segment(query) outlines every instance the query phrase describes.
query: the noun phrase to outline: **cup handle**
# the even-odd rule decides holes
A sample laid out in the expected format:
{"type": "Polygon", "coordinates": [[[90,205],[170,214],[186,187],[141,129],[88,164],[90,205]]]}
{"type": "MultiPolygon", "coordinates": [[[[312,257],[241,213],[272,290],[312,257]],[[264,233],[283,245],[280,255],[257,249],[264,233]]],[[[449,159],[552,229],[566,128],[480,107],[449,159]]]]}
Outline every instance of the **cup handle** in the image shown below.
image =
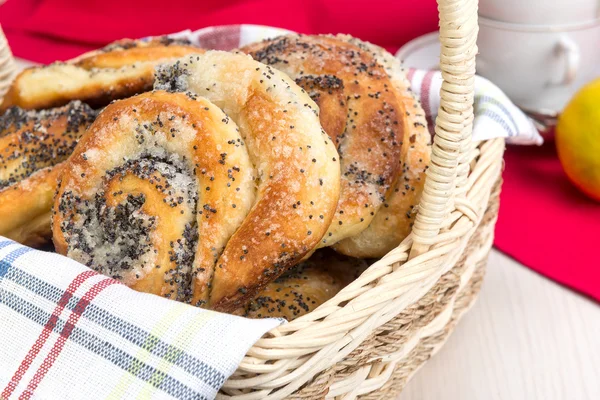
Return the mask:
{"type": "Polygon", "coordinates": [[[567,85],[571,83],[575,80],[580,64],[580,52],[576,43],[567,36],[565,35],[560,37],[556,46],[556,50],[558,54],[565,58],[566,66],[563,76],[555,82],[558,85],[567,85]]]}

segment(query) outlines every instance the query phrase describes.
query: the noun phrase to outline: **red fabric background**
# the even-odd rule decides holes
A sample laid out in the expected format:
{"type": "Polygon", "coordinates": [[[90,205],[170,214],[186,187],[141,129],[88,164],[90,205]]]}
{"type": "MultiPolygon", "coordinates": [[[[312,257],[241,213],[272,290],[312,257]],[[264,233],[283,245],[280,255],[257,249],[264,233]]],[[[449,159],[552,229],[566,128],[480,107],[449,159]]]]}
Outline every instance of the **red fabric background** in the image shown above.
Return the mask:
{"type": "Polygon", "coordinates": [[[557,158],[554,141],[550,141],[541,147],[525,147],[509,146],[505,154],[504,184],[502,188],[500,214],[496,229],[495,244],[497,248],[538,272],[548,277],[600,301],[600,204],[588,198],[577,190],[568,180],[557,158]]]}
{"type": "Polygon", "coordinates": [[[280,0],[179,0],[173,1],[125,0],[9,0],[0,9],[0,22],[17,56],[39,62],[49,62],[59,59],[64,60],[118,39],[126,37],[133,38],[171,33],[187,29],[198,29],[213,25],[236,24],[259,24],[285,28],[303,33],[348,33],[394,50],[411,39],[437,29],[437,7],[434,0],[418,1],[408,1],[376,0],[368,2],[352,0],[305,0],[292,2],[280,0]]]}
{"type": "MultiPolygon", "coordinates": [[[[134,38],[200,28],[213,25],[251,23],[281,27],[304,33],[348,33],[383,46],[393,51],[410,39],[437,29],[437,8],[434,0],[375,0],[370,2],[347,0],[310,0],[289,2],[281,0],[181,0],[174,1],[127,0],[8,0],[0,9],[0,21],[16,56],[42,63],[66,59],[124,37],[134,38]]],[[[500,215],[495,243],[498,248],[535,270],[600,301],[600,264],[598,253],[600,230],[600,205],[584,197],[568,182],[556,158],[552,142],[541,148],[508,148],[500,215]]]]}

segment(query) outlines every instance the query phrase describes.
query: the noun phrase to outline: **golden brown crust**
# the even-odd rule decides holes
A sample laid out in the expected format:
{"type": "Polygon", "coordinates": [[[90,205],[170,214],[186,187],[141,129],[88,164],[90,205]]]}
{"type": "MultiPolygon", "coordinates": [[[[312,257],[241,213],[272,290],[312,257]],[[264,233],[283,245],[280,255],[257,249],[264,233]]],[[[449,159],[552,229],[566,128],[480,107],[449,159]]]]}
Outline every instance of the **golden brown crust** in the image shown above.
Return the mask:
{"type": "Polygon", "coordinates": [[[53,235],[57,251],[122,281],[134,289],[189,302],[194,268],[212,270],[225,244],[251,208],[253,197],[253,170],[236,127],[219,108],[205,99],[195,99],[182,94],[150,92],[110,104],[92,125],[69,160],[54,204],[53,235]]]}
{"type": "Polygon", "coordinates": [[[342,191],[334,220],[320,247],[331,245],[347,237],[354,236],[366,228],[389,195],[389,190],[399,174],[401,143],[404,137],[403,126],[404,109],[394,92],[390,79],[373,54],[345,40],[329,36],[290,35],[250,45],[241,49],[258,60],[285,72],[307,91],[320,107],[320,120],[325,130],[336,143],[341,160],[342,178],[342,191]]]}
{"type": "Polygon", "coordinates": [[[121,40],[102,49],[91,52],[64,63],[58,62],[47,66],[35,67],[24,70],[16,77],[0,105],[0,112],[12,106],[18,106],[25,109],[41,109],[62,106],[72,100],[80,100],[95,108],[103,107],[116,99],[125,98],[135,94],[151,90],[154,80],[154,68],[159,63],[175,59],[187,54],[205,52],[202,49],[164,38],[146,41],[121,40]]]}
{"type": "Polygon", "coordinates": [[[96,113],[86,105],[76,101],[64,107],[54,109],[38,111],[28,111],[15,107],[7,110],[0,118],[0,190],[26,178],[36,171],[54,165],[63,161],[71,154],[83,132],[95,118],[96,113]]]}
{"type": "MultiPolygon", "coordinates": [[[[257,199],[251,213],[230,240],[217,265],[212,283],[210,303],[213,308],[226,311],[237,308],[266,284],[297,263],[319,243],[330,224],[339,195],[340,175],[338,156],[332,142],[322,130],[317,115],[315,103],[286,75],[260,63],[245,55],[211,51],[203,55],[187,57],[159,71],[155,87],[173,90],[190,91],[206,97],[224,110],[240,126],[240,132],[246,143],[250,158],[257,169],[257,199]]],[[[205,277],[199,276],[198,286],[204,285],[205,277]]]]}
{"type": "Polygon", "coordinates": [[[398,60],[383,49],[368,43],[361,42],[353,38],[346,38],[376,54],[378,60],[386,69],[394,85],[399,101],[403,101],[406,114],[404,121],[404,129],[408,140],[403,143],[401,156],[402,164],[401,174],[389,198],[368,227],[358,235],[351,237],[339,242],[334,246],[334,250],[350,256],[365,258],[380,258],[399,245],[410,233],[425,180],[425,172],[429,163],[431,150],[430,143],[431,139],[428,129],[424,111],[410,88],[410,84],[398,60]]]}
{"type": "Polygon", "coordinates": [[[45,168],[33,174],[28,178],[0,191],[0,235],[4,236],[23,244],[30,246],[39,246],[48,242],[52,235],[50,226],[53,195],[56,190],[61,164],[54,167],[45,168]]]}
{"type": "Polygon", "coordinates": [[[342,289],[354,280],[369,266],[365,261],[344,256],[326,249],[318,251],[308,260],[301,263],[285,273],[280,277],[267,285],[265,289],[241,308],[235,311],[234,314],[252,318],[263,318],[267,317],[284,318],[290,321],[312,311],[335,295],[342,289]]]}
{"type": "Polygon", "coordinates": [[[54,207],[53,230],[57,250],[102,272],[120,279],[133,288],[225,311],[235,309],[271,281],[295,264],[319,242],[331,220],[339,194],[339,164],[334,161],[335,149],[320,127],[314,104],[289,78],[243,55],[220,52],[209,52],[163,67],[158,87],[188,86],[185,93],[151,92],[113,103],[104,110],[81,141],[65,169],[54,207]],[[320,181],[326,187],[318,192],[320,181]],[[208,99],[196,95],[201,91],[208,99]]]}
{"type": "Polygon", "coordinates": [[[57,178],[61,164],[72,152],[77,142],[87,127],[95,119],[95,112],[81,102],[73,102],[67,106],[56,109],[40,111],[26,111],[13,107],[0,117],[0,235],[6,236],[22,243],[34,246],[42,244],[50,238],[50,214],[52,198],[57,186],[57,178]]]}

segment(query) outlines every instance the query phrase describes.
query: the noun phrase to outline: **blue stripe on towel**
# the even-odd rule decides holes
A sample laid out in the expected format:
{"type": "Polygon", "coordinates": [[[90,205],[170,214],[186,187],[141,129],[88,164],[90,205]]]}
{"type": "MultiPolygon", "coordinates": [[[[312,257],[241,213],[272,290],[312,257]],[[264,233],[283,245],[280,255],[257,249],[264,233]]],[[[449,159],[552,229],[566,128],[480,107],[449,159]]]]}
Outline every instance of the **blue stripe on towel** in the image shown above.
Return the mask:
{"type": "Polygon", "coordinates": [[[8,272],[12,266],[12,263],[21,256],[26,253],[27,253],[33,249],[26,247],[20,247],[6,255],[0,262],[0,278],[3,278],[8,272]]]}
{"type": "MultiPolygon", "coordinates": [[[[225,381],[225,375],[209,364],[197,358],[177,347],[168,343],[137,326],[103,309],[92,303],[86,308],[85,318],[119,335],[138,347],[143,347],[144,343],[151,341],[157,343],[148,351],[158,357],[163,358],[167,354],[178,353],[179,357],[169,361],[190,374],[198,375],[200,371],[204,382],[215,389],[219,389],[225,381]]],[[[53,303],[57,303],[65,291],[21,269],[11,270],[5,278],[21,286],[25,287],[36,295],[41,297],[53,303]]],[[[73,295],[65,307],[72,311],[81,298],[73,295]]],[[[15,251],[28,251],[33,250],[26,247],[21,247],[15,251]]],[[[9,253],[7,258],[13,253],[9,253]]],[[[10,267],[10,263],[6,264],[10,267]]]]}
{"type": "Polygon", "coordinates": [[[5,238],[1,238],[4,240],[0,241],[0,249],[1,249],[15,243],[14,241],[5,238]]]}
{"type": "MultiPolygon", "coordinates": [[[[194,389],[150,365],[136,358],[114,345],[80,328],[75,325],[68,340],[100,356],[125,371],[129,371],[131,365],[134,364],[140,368],[140,372],[137,377],[176,398],[194,400],[206,399],[194,389]],[[163,379],[150,379],[154,376],[159,376],[163,379]]],[[[3,304],[34,322],[44,326],[50,318],[51,314],[11,292],[4,292],[2,298],[3,304]]],[[[52,328],[55,333],[61,334],[65,325],[65,321],[59,318],[52,328]]]]}
{"type": "Polygon", "coordinates": [[[492,97],[484,95],[475,96],[475,116],[487,116],[501,125],[509,134],[509,136],[516,136],[519,131],[518,126],[512,115],[502,102],[492,97]],[[487,105],[492,105],[498,108],[503,114],[494,113],[492,110],[490,114],[495,114],[494,116],[490,115],[486,115],[488,110],[487,105]],[[513,129],[511,129],[505,121],[510,121],[513,129]],[[498,119],[502,120],[504,123],[500,123],[498,119]]]}

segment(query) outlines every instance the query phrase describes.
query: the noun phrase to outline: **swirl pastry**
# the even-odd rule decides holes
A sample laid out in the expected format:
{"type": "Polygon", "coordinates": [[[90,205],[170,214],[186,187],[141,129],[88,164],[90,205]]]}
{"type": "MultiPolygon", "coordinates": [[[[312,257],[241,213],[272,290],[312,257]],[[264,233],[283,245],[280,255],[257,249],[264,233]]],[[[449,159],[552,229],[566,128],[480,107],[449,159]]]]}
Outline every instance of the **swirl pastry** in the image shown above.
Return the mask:
{"type": "Polygon", "coordinates": [[[242,308],[236,310],[234,314],[252,318],[262,318],[267,317],[284,318],[290,321],[312,311],[335,295],[342,289],[358,277],[368,266],[367,262],[363,260],[347,257],[328,250],[319,250],[308,259],[285,273],[274,281],[268,284],[264,290],[251,300],[242,308]]]}
{"type": "Polygon", "coordinates": [[[289,35],[250,45],[241,49],[255,59],[285,72],[304,88],[320,107],[320,120],[326,132],[336,144],[340,156],[342,175],[342,189],[334,220],[320,246],[330,246],[343,239],[357,235],[369,225],[390,194],[390,189],[396,181],[401,170],[401,145],[405,138],[403,118],[405,113],[404,104],[396,91],[389,76],[373,54],[342,37],[289,35]]]}
{"type": "Polygon", "coordinates": [[[16,77],[0,105],[0,112],[11,106],[17,106],[27,109],[42,109],[64,105],[73,100],[80,100],[95,108],[103,107],[116,99],[125,98],[151,89],[154,81],[154,68],[159,63],[175,59],[190,53],[201,53],[205,51],[184,42],[163,37],[148,41],[121,40],[102,49],[91,52],[69,61],[54,63],[46,66],[34,67],[24,70],[16,77]]]}
{"type": "Polygon", "coordinates": [[[318,244],[330,223],[339,196],[340,174],[334,145],[321,130],[313,101],[285,75],[244,55],[221,52],[208,52],[202,55],[193,56],[161,69],[159,86],[183,86],[189,79],[202,89],[207,99],[192,93],[151,92],[110,104],[100,115],[78,146],[64,171],[54,206],[53,227],[55,245],[58,251],[122,281],[136,289],[223,311],[231,311],[241,306],[267,284],[299,261],[318,244]]]}
{"type": "Polygon", "coordinates": [[[13,107],[0,117],[0,234],[22,243],[34,246],[44,243],[51,237],[50,222],[50,214],[52,206],[52,198],[57,186],[57,178],[63,162],[71,153],[80,137],[95,117],[95,112],[86,105],[76,101],[62,108],[40,111],[27,111],[13,107]]]}
{"type": "Polygon", "coordinates": [[[401,174],[394,188],[393,192],[375,216],[368,228],[357,235],[343,240],[334,245],[335,250],[349,256],[363,258],[380,258],[399,245],[403,239],[407,237],[411,230],[416,209],[422,192],[425,180],[425,172],[429,163],[431,150],[431,138],[427,127],[427,123],[423,109],[411,90],[409,81],[403,71],[399,60],[380,47],[345,36],[345,38],[360,47],[365,51],[371,52],[384,67],[391,79],[399,99],[404,105],[406,116],[403,120],[405,136],[409,139],[403,143],[401,154],[402,165],[401,174]]]}

